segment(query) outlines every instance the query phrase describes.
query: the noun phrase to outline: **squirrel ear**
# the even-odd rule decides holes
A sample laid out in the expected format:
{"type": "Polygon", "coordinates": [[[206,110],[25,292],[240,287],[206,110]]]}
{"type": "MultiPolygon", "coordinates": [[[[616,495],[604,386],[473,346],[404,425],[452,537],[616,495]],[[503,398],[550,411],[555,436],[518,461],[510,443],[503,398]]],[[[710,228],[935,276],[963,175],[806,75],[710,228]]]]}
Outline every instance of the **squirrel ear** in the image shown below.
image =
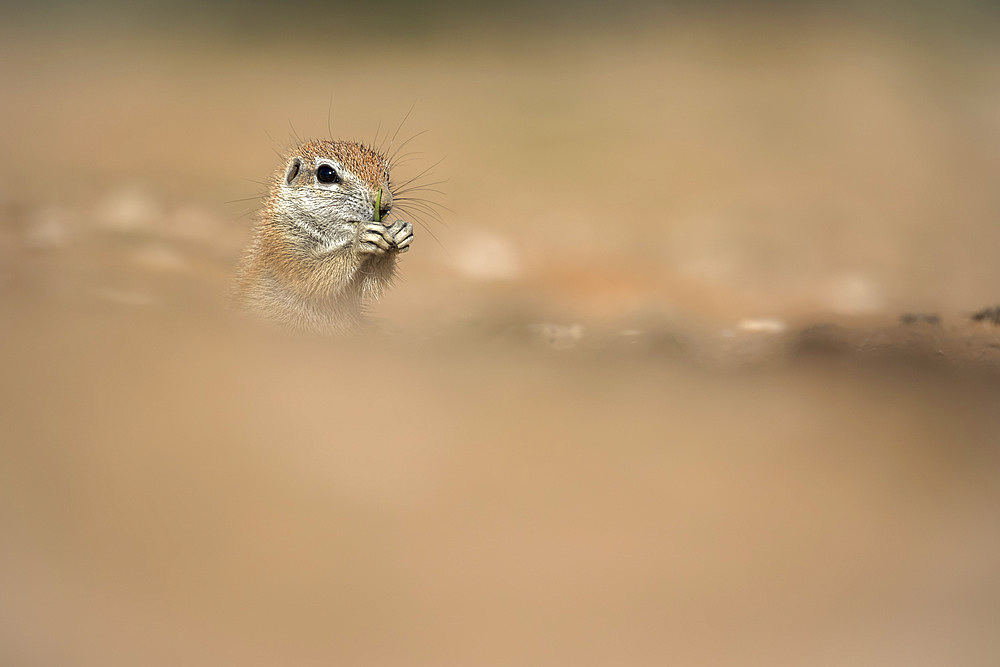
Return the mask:
{"type": "Polygon", "coordinates": [[[289,165],[288,170],[286,174],[286,183],[290,185],[300,172],[301,164],[301,160],[298,158],[294,158],[289,165]]]}

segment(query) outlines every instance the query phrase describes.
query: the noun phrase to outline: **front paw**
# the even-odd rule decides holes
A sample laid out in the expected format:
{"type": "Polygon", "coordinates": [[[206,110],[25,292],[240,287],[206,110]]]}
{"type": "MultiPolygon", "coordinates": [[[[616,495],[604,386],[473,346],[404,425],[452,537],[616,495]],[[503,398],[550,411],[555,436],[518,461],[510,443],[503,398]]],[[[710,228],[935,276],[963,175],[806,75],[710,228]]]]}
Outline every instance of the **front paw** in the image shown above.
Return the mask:
{"type": "Polygon", "coordinates": [[[369,254],[379,256],[383,255],[387,252],[395,247],[395,239],[391,233],[389,228],[379,222],[363,222],[359,223],[358,240],[358,252],[362,254],[369,254]]]}
{"type": "Polygon", "coordinates": [[[392,239],[394,248],[400,253],[408,251],[413,239],[413,224],[398,219],[394,224],[387,229],[392,239]]]}

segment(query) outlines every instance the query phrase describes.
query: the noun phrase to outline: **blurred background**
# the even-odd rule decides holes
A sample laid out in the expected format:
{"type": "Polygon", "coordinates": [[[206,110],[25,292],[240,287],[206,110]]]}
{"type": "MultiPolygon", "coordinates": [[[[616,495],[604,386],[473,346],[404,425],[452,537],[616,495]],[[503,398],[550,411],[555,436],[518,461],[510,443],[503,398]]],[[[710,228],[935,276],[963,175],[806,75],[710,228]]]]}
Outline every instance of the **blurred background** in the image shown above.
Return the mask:
{"type": "Polygon", "coordinates": [[[700,2],[411,3],[148,2],[39,2],[0,11],[0,662],[12,665],[847,665],[994,665],[1000,661],[1000,503],[996,374],[1000,336],[968,315],[1000,300],[1000,12],[987,2],[744,3],[700,2]],[[426,184],[427,205],[397,285],[373,311],[385,333],[346,341],[288,338],[233,322],[225,310],[229,280],[279,152],[303,137],[403,142],[414,152],[393,176],[426,184]],[[896,325],[902,313],[924,314],[912,325],[896,325]]]}

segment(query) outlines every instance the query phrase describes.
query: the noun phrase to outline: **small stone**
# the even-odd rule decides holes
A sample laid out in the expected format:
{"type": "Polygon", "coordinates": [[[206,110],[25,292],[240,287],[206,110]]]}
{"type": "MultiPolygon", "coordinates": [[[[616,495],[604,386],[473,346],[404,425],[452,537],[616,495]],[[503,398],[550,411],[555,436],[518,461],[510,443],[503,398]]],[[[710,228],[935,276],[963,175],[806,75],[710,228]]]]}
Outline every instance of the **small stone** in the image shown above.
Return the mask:
{"type": "Polygon", "coordinates": [[[1000,325],[1000,306],[983,308],[970,316],[973,321],[989,324],[1000,325]]]}
{"type": "Polygon", "coordinates": [[[535,340],[558,350],[572,349],[583,339],[585,332],[584,326],[578,323],[567,325],[563,325],[552,323],[529,324],[528,330],[535,340]]]}
{"type": "Polygon", "coordinates": [[[162,221],[163,214],[159,204],[143,191],[136,189],[129,189],[116,192],[111,195],[100,205],[95,213],[97,226],[120,231],[133,231],[150,229],[162,221]]]}
{"type": "Polygon", "coordinates": [[[908,325],[927,324],[936,326],[941,324],[940,317],[936,314],[910,313],[906,313],[900,316],[900,323],[904,325],[908,325]]]}
{"type": "Polygon", "coordinates": [[[34,250],[43,250],[59,248],[65,246],[72,236],[72,229],[77,224],[77,219],[72,212],[67,209],[56,207],[48,207],[38,211],[30,217],[24,230],[23,239],[25,246],[34,250]]]}
{"type": "Polygon", "coordinates": [[[740,331],[750,333],[781,334],[788,330],[787,324],[782,320],[775,318],[762,317],[760,318],[749,318],[738,321],[736,328],[740,331]]]}
{"type": "Polygon", "coordinates": [[[855,316],[868,315],[881,311],[884,306],[884,299],[882,291],[876,283],[865,276],[858,273],[846,273],[835,277],[827,283],[825,290],[827,303],[833,312],[844,315],[855,316]]]}
{"type": "Polygon", "coordinates": [[[467,235],[457,243],[452,262],[455,269],[465,275],[475,279],[496,281],[516,279],[522,272],[522,264],[520,256],[513,244],[501,236],[495,233],[479,230],[467,235]]]}

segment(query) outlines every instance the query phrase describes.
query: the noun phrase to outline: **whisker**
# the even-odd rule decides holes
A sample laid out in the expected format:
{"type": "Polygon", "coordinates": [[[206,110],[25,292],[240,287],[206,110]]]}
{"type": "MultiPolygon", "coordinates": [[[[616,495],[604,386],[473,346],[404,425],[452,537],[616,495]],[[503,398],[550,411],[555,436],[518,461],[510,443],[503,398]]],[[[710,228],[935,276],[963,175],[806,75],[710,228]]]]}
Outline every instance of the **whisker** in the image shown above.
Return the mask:
{"type": "Polygon", "coordinates": [[[418,137],[429,132],[429,129],[425,129],[415,134],[399,145],[396,150],[393,154],[389,156],[388,161],[391,163],[398,153],[409,143],[418,137]]]}
{"type": "Polygon", "coordinates": [[[414,221],[418,223],[424,231],[426,231],[431,237],[445,252],[450,258],[450,254],[445,246],[441,243],[440,239],[436,236],[424,220],[417,215],[412,215],[414,221]]]}
{"type": "Polygon", "coordinates": [[[415,107],[416,101],[414,101],[400,123],[390,139],[385,151],[383,152],[387,153],[391,149],[396,137],[415,107]]]}
{"type": "Polygon", "coordinates": [[[439,165],[448,156],[445,156],[415,176],[405,181],[397,186],[399,188],[405,188],[406,186],[411,184],[418,179],[426,175],[433,169],[439,165]]]}
{"type": "Polygon", "coordinates": [[[297,144],[301,144],[302,140],[296,131],[292,122],[289,117],[288,122],[292,135],[295,140],[297,144]]]}
{"type": "Polygon", "coordinates": [[[423,152],[411,151],[404,154],[398,158],[394,158],[393,160],[388,162],[390,169],[399,164],[402,164],[405,159],[411,156],[419,156],[424,154],[423,152]]]}
{"type": "MultiPolygon", "coordinates": [[[[269,139],[274,146],[282,149],[286,146],[274,139],[272,135],[265,129],[264,132],[265,136],[269,139]]],[[[273,151],[277,149],[272,148],[273,151]]]]}
{"type": "Polygon", "coordinates": [[[430,232],[430,222],[439,225],[450,232],[451,227],[438,219],[432,219],[429,223],[424,217],[426,214],[422,212],[408,211],[403,211],[404,219],[412,219],[419,222],[422,226],[426,227],[430,232]]]}
{"type": "MultiPolygon", "coordinates": [[[[432,187],[422,186],[415,186],[396,191],[394,194],[405,194],[413,192],[433,192],[439,194],[446,195],[446,193],[438,189],[432,187]]],[[[440,184],[446,181],[441,181],[440,184]]]]}
{"type": "Polygon", "coordinates": [[[409,202],[411,203],[395,206],[401,211],[414,210],[421,212],[430,216],[434,219],[442,224],[444,224],[439,213],[426,205],[422,205],[417,202],[409,202]]]}
{"type": "Polygon", "coordinates": [[[390,164],[389,167],[390,171],[402,165],[419,160],[419,157],[412,157],[390,164]]]}
{"type": "Polygon", "coordinates": [[[435,214],[440,215],[437,209],[440,209],[448,212],[454,214],[454,211],[448,207],[442,204],[428,200],[413,199],[407,198],[402,198],[395,201],[400,201],[405,203],[401,205],[417,205],[422,206],[430,210],[435,212],[435,214]]]}
{"type": "Polygon", "coordinates": [[[414,217],[426,215],[446,229],[450,230],[450,226],[445,222],[437,212],[424,209],[413,209],[406,205],[403,205],[396,208],[403,213],[414,217]]]}
{"type": "Polygon", "coordinates": [[[439,208],[454,213],[451,209],[444,205],[433,200],[421,197],[394,197],[394,201],[399,202],[404,202],[427,207],[434,209],[439,208]]]}
{"type": "MultiPolygon", "coordinates": [[[[447,183],[449,179],[441,179],[439,180],[430,182],[422,183],[413,186],[415,187],[428,187],[442,184],[447,183]]],[[[399,187],[403,187],[407,184],[405,183],[399,185],[399,187]]],[[[416,179],[410,179],[411,182],[416,179]]]]}
{"type": "Polygon", "coordinates": [[[330,98],[328,106],[327,123],[328,130],[328,134],[331,141],[333,140],[331,121],[332,107],[333,95],[333,91],[331,91],[330,98]]]}
{"type": "Polygon", "coordinates": [[[242,218],[246,218],[256,214],[260,212],[264,207],[258,207],[258,208],[243,210],[237,217],[238,219],[242,218]]]}

